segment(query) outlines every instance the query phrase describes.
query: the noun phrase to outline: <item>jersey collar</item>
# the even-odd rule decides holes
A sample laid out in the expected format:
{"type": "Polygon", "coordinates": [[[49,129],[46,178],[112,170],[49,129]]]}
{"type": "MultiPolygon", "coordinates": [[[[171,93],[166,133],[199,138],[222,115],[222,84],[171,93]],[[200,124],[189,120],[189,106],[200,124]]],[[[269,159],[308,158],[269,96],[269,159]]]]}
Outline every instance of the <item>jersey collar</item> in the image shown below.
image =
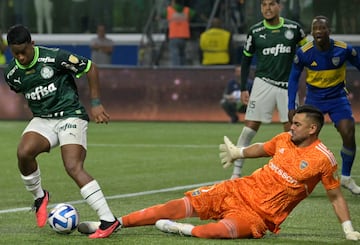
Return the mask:
{"type": "Polygon", "coordinates": [[[284,19],[285,18],[281,17],[279,18],[280,22],[278,25],[274,26],[268,24],[264,18],[263,22],[263,25],[268,29],[277,29],[283,26],[284,24],[284,19]]]}

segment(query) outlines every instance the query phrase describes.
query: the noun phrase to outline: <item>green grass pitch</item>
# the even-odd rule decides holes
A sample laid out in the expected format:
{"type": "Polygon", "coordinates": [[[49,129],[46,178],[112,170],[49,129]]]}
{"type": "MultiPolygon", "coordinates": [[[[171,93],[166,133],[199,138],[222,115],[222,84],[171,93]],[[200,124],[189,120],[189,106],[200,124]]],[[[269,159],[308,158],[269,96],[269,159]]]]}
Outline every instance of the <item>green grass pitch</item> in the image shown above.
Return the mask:
{"type": "MultiPolygon", "coordinates": [[[[232,168],[223,170],[218,157],[218,146],[225,134],[235,143],[242,129],[243,124],[213,123],[120,122],[112,122],[107,125],[96,125],[93,121],[89,124],[88,143],[88,152],[85,168],[100,184],[111,208],[117,216],[152,205],[183,196],[183,192],[203,183],[210,183],[229,178],[232,168]]],[[[347,240],[320,183],[310,197],[299,205],[282,225],[282,229],[279,235],[267,234],[264,239],[228,240],[208,240],[189,237],[183,237],[162,233],[152,226],[124,229],[107,239],[92,241],[77,232],[67,235],[59,235],[52,231],[48,225],[41,229],[36,227],[34,214],[29,211],[33,201],[31,196],[24,188],[17,168],[16,149],[21,133],[27,122],[1,121],[0,126],[1,139],[0,144],[1,165],[0,182],[1,187],[0,218],[0,244],[148,244],[304,244],[354,244],[347,240]]],[[[79,211],[81,220],[97,220],[96,214],[83,202],[77,186],[66,174],[62,165],[59,148],[54,148],[50,154],[42,154],[39,158],[43,187],[51,192],[51,206],[62,201],[72,203],[79,211]]],[[[341,146],[341,139],[332,124],[326,124],[321,134],[321,139],[333,151],[340,163],[339,151],[341,146]]],[[[360,196],[354,196],[344,189],[344,193],[349,205],[354,227],[360,230],[360,196]]],[[[264,141],[283,130],[280,124],[262,125],[253,142],[264,141]]],[[[243,171],[247,175],[267,162],[267,158],[246,160],[243,171]]],[[[354,164],[352,175],[360,183],[359,155],[354,164]]],[[[198,224],[204,222],[197,219],[187,219],[183,221],[198,224]]]]}

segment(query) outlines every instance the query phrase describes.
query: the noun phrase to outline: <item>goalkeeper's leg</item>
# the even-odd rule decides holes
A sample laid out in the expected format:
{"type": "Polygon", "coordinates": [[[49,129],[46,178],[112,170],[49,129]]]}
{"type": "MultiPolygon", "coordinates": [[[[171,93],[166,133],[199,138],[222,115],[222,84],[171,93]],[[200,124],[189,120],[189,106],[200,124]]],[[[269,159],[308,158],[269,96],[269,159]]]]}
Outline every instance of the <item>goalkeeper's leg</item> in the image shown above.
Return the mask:
{"type": "Polygon", "coordinates": [[[192,236],[203,238],[210,238],[214,239],[227,238],[231,239],[238,238],[252,238],[252,232],[248,223],[243,221],[241,222],[236,222],[236,220],[232,219],[225,218],[216,223],[210,223],[202,225],[195,226],[192,230],[192,236]]]}
{"type": "MultiPolygon", "coordinates": [[[[244,126],[242,131],[238,139],[237,146],[240,147],[244,147],[249,145],[256,134],[257,131],[252,129],[252,128],[245,126],[244,126]]],[[[234,162],[234,166],[233,173],[231,177],[231,179],[241,177],[241,171],[244,161],[244,159],[239,159],[235,161],[234,162]]]]}
{"type": "MultiPolygon", "coordinates": [[[[149,225],[155,224],[157,220],[164,219],[173,219],[173,220],[185,218],[193,216],[194,212],[189,200],[187,198],[178,199],[172,200],[164,204],[160,204],[140,210],[136,211],[124,216],[118,218],[119,222],[121,223],[121,227],[131,227],[149,225]]],[[[88,221],[84,221],[79,224],[78,229],[79,232],[85,234],[90,234],[94,233],[99,226],[101,222],[88,221]]]]}
{"type": "Polygon", "coordinates": [[[157,220],[164,219],[169,219],[174,220],[186,218],[192,216],[193,212],[193,208],[187,198],[178,199],[172,200],[164,204],[160,204],[137,211],[131,213],[127,215],[121,217],[121,223],[123,227],[131,227],[138,226],[151,225],[155,224],[157,220]]]}

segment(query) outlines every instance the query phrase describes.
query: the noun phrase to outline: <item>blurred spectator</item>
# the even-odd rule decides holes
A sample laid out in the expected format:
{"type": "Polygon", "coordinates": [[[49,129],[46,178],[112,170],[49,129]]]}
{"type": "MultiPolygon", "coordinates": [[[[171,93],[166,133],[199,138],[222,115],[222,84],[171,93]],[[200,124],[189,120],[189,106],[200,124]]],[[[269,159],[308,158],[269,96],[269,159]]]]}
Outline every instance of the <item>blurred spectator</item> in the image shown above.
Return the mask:
{"type": "Polygon", "coordinates": [[[111,64],[112,62],[112,57],[114,42],[110,39],[106,37],[106,30],[105,25],[101,24],[100,23],[97,27],[97,37],[96,37],[92,39],[90,44],[91,50],[91,60],[97,64],[111,64]]]}
{"type": "Polygon", "coordinates": [[[53,32],[53,20],[52,18],[53,4],[52,0],[34,0],[34,5],[36,14],[37,32],[41,34],[42,33],[44,33],[44,23],[45,21],[46,28],[46,32],[50,34],[53,32]]]}
{"type": "Polygon", "coordinates": [[[31,1],[27,0],[13,0],[13,7],[14,11],[15,19],[16,24],[21,24],[27,26],[28,26],[28,14],[29,4],[27,4],[31,1]]]}
{"type": "Polygon", "coordinates": [[[8,4],[8,0],[0,0],[0,31],[3,31],[7,29],[7,20],[8,4]]]}
{"type": "Polygon", "coordinates": [[[353,4],[349,4],[349,2],[340,1],[339,4],[340,14],[342,29],[342,33],[351,34],[358,34],[360,31],[360,26],[356,23],[360,23],[360,19],[358,13],[358,9],[353,7],[355,6],[359,6],[360,4],[360,0],[353,0],[353,4]]]}
{"type": "Polygon", "coordinates": [[[89,27],[91,32],[95,31],[97,29],[97,25],[98,23],[102,23],[107,27],[107,31],[108,31],[112,30],[113,24],[113,17],[114,1],[112,0],[98,1],[100,0],[90,0],[90,2],[89,9],[90,7],[89,27]]]}
{"type": "Polygon", "coordinates": [[[283,17],[291,19],[301,24],[300,17],[300,0],[283,0],[282,3],[283,7],[281,12],[283,17]]]}
{"type": "Polygon", "coordinates": [[[191,35],[197,37],[195,38],[199,38],[200,34],[206,30],[207,23],[211,14],[212,10],[215,0],[190,0],[188,6],[192,9],[194,10],[195,14],[194,18],[192,18],[191,23],[191,35]]]}
{"type": "Polygon", "coordinates": [[[7,43],[6,39],[3,38],[1,31],[0,32],[0,65],[3,65],[7,63],[6,59],[5,52],[7,48],[7,43]]]}
{"type": "Polygon", "coordinates": [[[226,65],[231,63],[231,59],[230,56],[232,48],[231,49],[232,43],[232,36],[230,32],[222,28],[221,20],[217,18],[213,18],[211,28],[201,34],[200,39],[200,47],[202,54],[202,65],[226,65]]]}
{"type": "MultiPolygon", "coordinates": [[[[245,113],[246,111],[246,105],[241,103],[241,93],[240,86],[239,82],[241,74],[241,67],[236,65],[234,73],[234,78],[228,81],[227,85],[223,94],[223,97],[220,103],[221,106],[229,117],[230,117],[230,121],[231,123],[235,123],[239,121],[238,113],[245,113]]],[[[249,91],[251,91],[252,84],[252,80],[249,80],[247,84],[248,86],[249,91]]]]}
{"type": "MultiPolygon", "coordinates": [[[[316,16],[320,15],[327,16],[329,20],[329,24],[333,26],[332,32],[335,33],[341,33],[341,25],[340,6],[340,2],[342,1],[334,0],[313,0],[313,15],[316,16]]],[[[355,4],[353,3],[347,3],[350,4],[355,4]]],[[[348,18],[348,15],[345,16],[348,18]]]]}
{"type": "Polygon", "coordinates": [[[230,7],[232,10],[231,17],[236,27],[238,33],[243,33],[246,25],[245,18],[245,0],[231,0],[230,3],[230,7]]]}
{"type": "Polygon", "coordinates": [[[78,33],[85,33],[90,31],[89,28],[89,13],[88,8],[89,4],[88,0],[71,0],[70,7],[70,13],[69,15],[71,32],[78,33]]]}
{"type": "Polygon", "coordinates": [[[181,0],[172,0],[170,5],[167,8],[166,14],[166,18],[168,21],[168,30],[169,48],[171,59],[171,64],[174,66],[185,65],[186,56],[185,54],[186,44],[190,37],[190,19],[194,17],[195,13],[193,10],[188,7],[184,6],[183,1],[181,0]]]}

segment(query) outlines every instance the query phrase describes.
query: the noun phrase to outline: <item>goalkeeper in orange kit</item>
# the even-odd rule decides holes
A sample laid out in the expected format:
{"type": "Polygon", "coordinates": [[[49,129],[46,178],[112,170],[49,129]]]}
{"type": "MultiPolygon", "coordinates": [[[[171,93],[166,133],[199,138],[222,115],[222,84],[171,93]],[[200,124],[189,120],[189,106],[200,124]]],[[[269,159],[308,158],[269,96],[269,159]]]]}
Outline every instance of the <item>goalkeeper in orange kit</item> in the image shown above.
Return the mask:
{"type": "MultiPolygon", "coordinates": [[[[305,105],[296,109],[290,131],[282,133],[264,143],[257,143],[241,148],[236,147],[228,138],[224,136],[224,144],[220,145],[220,155],[222,164],[226,167],[232,164],[236,159],[243,158],[271,157],[268,163],[249,176],[232,180],[226,180],[212,186],[201,187],[197,189],[186,192],[185,197],[130,213],[118,218],[123,228],[129,227],[154,225],[163,232],[174,233],[202,238],[262,238],[268,230],[275,233],[280,233],[280,226],[294,208],[312,192],[318,183],[322,182],[337,217],[342,225],[347,240],[360,240],[360,233],[354,230],[351,221],[347,204],[341,192],[339,180],[337,176],[337,163],[334,156],[318,138],[321,129],[324,123],[324,117],[321,111],[312,106],[305,105]],[[202,220],[208,220],[212,219],[218,221],[197,226],[171,221],[190,217],[198,217],[202,220]]],[[[92,233],[96,228],[95,222],[82,222],[78,228],[81,233],[92,233]]]]}

